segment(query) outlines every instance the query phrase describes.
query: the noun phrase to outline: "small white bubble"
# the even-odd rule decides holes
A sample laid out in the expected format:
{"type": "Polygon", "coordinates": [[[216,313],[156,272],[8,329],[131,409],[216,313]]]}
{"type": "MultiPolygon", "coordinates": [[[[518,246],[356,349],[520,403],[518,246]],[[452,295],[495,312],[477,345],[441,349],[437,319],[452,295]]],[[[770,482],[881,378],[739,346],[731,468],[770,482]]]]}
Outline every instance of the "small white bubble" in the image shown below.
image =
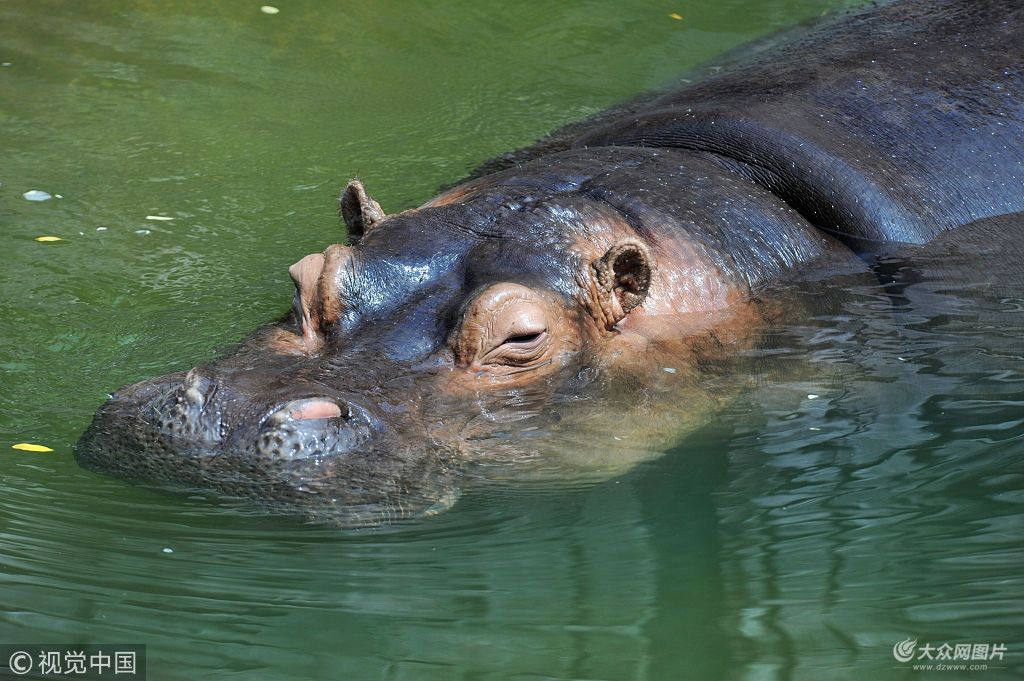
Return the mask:
{"type": "Polygon", "coordinates": [[[276,7],[267,5],[263,5],[265,6],[261,6],[260,11],[265,14],[272,15],[278,14],[280,10],[276,7]]]}
{"type": "Polygon", "coordinates": [[[33,201],[45,201],[51,199],[52,197],[49,193],[41,190],[29,190],[22,195],[26,200],[33,201]]]}

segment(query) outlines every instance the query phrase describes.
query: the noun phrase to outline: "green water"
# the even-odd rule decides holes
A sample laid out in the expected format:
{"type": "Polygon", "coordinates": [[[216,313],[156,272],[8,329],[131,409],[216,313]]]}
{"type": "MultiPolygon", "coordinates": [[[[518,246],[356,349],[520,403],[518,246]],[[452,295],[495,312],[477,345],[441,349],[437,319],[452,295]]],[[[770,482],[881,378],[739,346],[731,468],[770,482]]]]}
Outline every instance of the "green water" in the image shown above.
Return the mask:
{"type": "Polygon", "coordinates": [[[386,532],[346,532],[276,519],[249,507],[161,495],[78,469],[69,449],[107,393],[124,383],[192,366],[286,309],[292,296],[286,266],[342,237],[333,203],[339,185],[359,174],[388,211],[416,205],[481,161],[675,76],[731,47],[843,4],[844,0],[692,0],[683,4],[474,2],[282,3],[278,15],[261,14],[258,3],[0,2],[0,235],[6,244],[0,278],[0,643],[145,643],[151,679],[999,679],[1024,676],[1024,303],[1017,292],[950,284],[950,275],[896,271],[893,287],[856,290],[843,314],[789,330],[793,352],[844,368],[844,379],[769,387],[740,401],[675,451],[618,479],[586,487],[470,490],[448,514],[386,532]],[[895,661],[891,646],[907,638],[933,643],[1005,644],[1009,652],[984,672],[919,672],[895,661]],[[15,442],[43,443],[56,451],[39,454],[9,449],[15,442]],[[22,194],[35,188],[63,197],[31,203],[22,194]]]}

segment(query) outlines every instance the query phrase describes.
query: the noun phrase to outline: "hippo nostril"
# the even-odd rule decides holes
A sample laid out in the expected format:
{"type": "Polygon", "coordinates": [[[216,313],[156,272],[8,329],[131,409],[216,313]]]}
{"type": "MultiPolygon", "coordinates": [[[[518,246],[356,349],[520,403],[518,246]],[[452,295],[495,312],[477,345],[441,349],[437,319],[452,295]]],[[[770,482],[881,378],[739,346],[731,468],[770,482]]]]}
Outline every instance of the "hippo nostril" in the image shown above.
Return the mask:
{"type": "Polygon", "coordinates": [[[197,369],[193,369],[188,372],[182,385],[185,398],[191,403],[197,406],[202,407],[214,390],[215,384],[211,379],[201,375],[197,369]]]}
{"type": "Polygon", "coordinates": [[[290,414],[285,408],[272,413],[265,419],[264,424],[270,427],[276,427],[290,420],[290,414]]]}
{"type": "Polygon", "coordinates": [[[372,437],[374,425],[366,409],[357,403],[338,398],[317,396],[298,399],[276,405],[259,425],[259,431],[252,446],[255,457],[285,465],[313,462],[309,465],[327,465],[326,461],[335,461],[359,451],[372,437]]]}
{"type": "Polygon", "coordinates": [[[309,400],[296,405],[292,405],[290,413],[291,417],[296,420],[317,419],[334,418],[342,416],[342,410],[336,403],[324,400],[309,400]]]}
{"type": "Polygon", "coordinates": [[[340,405],[334,401],[322,398],[310,398],[290,402],[277,409],[266,418],[264,422],[266,426],[275,427],[290,421],[300,421],[323,420],[337,418],[348,419],[351,415],[351,411],[348,405],[340,405]]]}
{"type": "Polygon", "coordinates": [[[194,369],[188,373],[179,385],[170,380],[160,386],[160,393],[146,403],[162,433],[207,444],[212,444],[220,441],[222,437],[222,409],[215,399],[218,384],[213,380],[199,375],[198,370],[194,369]]]}
{"type": "Polygon", "coordinates": [[[193,386],[186,389],[184,395],[187,401],[198,407],[203,407],[205,400],[205,395],[197,388],[193,386]]]}

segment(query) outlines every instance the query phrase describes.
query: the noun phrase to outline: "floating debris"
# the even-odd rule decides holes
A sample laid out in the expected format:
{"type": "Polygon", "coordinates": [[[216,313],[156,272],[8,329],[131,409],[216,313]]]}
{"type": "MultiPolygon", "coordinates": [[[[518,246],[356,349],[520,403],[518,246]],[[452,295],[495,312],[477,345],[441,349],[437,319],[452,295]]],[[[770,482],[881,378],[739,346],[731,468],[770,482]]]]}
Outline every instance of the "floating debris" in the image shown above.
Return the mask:
{"type": "Polygon", "coordinates": [[[684,17],[680,14],[675,12],[673,12],[668,15],[671,19],[679,21],[682,21],[684,17]]]}
{"type": "Polygon", "coordinates": [[[173,553],[173,549],[169,547],[163,547],[162,552],[166,554],[170,554],[173,553]]]}
{"type": "Polygon", "coordinates": [[[816,394],[808,394],[807,397],[809,400],[813,400],[818,398],[820,396],[816,394]]]}
{"type": "Polygon", "coordinates": [[[39,202],[49,200],[53,197],[48,192],[40,190],[30,190],[22,194],[26,200],[39,202]]]}
{"type": "Polygon", "coordinates": [[[96,228],[96,231],[106,231],[109,229],[106,227],[101,226],[96,228]]]}
{"type": "Polygon", "coordinates": [[[673,374],[676,373],[677,369],[673,367],[663,367],[663,371],[667,373],[673,374]]]}
{"type": "Polygon", "coordinates": [[[46,235],[48,236],[41,236],[35,237],[34,241],[41,242],[58,242],[64,240],[60,237],[56,236],[52,236],[46,235]]]}
{"type": "Polygon", "coordinates": [[[176,218],[164,216],[148,215],[144,218],[147,220],[158,221],[171,221],[176,218]]]}
{"type": "Polygon", "coordinates": [[[145,229],[139,229],[134,231],[136,232],[134,233],[141,235],[147,235],[151,233],[151,230],[145,229]]]}
{"type": "Polygon", "coordinates": [[[268,5],[263,5],[265,6],[261,6],[260,11],[265,14],[274,15],[278,14],[280,10],[276,7],[268,5]]]}
{"type": "Polygon", "coordinates": [[[51,448],[41,445],[29,443],[19,443],[12,445],[12,449],[30,452],[36,452],[47,453],[55,451],[51,448]]]}

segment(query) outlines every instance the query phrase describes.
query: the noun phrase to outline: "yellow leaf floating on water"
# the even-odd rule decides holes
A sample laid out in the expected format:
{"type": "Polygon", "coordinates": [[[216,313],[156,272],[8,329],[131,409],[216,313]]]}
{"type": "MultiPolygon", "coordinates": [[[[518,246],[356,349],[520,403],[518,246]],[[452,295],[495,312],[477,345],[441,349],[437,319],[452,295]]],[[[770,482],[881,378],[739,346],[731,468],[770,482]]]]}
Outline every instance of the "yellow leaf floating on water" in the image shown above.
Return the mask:
{"type": "Polygon", "coordinates": [[[56,236],[39,236],[35,238],[35,241],[40,242],[57,242],[64,240],[60,237],[56,236]]]}
{"type": "Polygon", "coordinates": [[[27,443],[20,443],[12,445],[12,449],[30,452],[53,452],[54,450],[48,447],[42,445],[27,443]]]}
{"type": "Polygon", "coordinates": [[[673,19],[679,21],[683,20],[684,17],[678,13],[674,12],[673,12],[668,15],[668,16],[673,19]]]}

